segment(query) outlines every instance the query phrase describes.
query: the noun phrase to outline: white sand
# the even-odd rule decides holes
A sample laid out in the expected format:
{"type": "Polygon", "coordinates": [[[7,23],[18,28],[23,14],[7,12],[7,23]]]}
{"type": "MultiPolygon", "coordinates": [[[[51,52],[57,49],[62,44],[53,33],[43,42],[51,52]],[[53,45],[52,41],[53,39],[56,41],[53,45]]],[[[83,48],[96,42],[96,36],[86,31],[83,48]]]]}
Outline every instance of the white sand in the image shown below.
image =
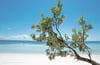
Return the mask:
{"type": "MultiPolygon", "coordinates": [[[[0,65],[92,65],[90,64],[85,62],[79,61],[76,60],[69,56],[65,58],[60,57],[56,57],[56,59],[52,61],[50,61],[46,55],[40,54],[17,54],[19,53],[16,54],[12,53],[14,54],[10,53],[0,53],[0,65]]],[[[93,55],[93,59],[97,61],[98,62],[100,62],[99,59],[100,61],[100,55],[93,55]]]]}

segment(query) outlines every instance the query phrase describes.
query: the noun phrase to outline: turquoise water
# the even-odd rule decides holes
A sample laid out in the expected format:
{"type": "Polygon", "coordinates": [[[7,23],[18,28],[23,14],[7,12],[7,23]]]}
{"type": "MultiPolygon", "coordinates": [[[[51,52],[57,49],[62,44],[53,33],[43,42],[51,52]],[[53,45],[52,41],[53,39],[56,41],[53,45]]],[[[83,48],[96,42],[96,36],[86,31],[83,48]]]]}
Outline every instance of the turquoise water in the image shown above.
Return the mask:
{"type": "MultiPolygon", "coordinates": [[[[44,54],[47,47],[45,44],[45,42],[41,42],[31,41],[17,41],[13,40],[13,41],[4,40],[0,40],[0,53],[40,53],[44,54]]],[[[91,42],[86,42],[86,43],[92,50],[92,54],[100,54],[100,42],[98,41],[89,41],[91,42]]]]}

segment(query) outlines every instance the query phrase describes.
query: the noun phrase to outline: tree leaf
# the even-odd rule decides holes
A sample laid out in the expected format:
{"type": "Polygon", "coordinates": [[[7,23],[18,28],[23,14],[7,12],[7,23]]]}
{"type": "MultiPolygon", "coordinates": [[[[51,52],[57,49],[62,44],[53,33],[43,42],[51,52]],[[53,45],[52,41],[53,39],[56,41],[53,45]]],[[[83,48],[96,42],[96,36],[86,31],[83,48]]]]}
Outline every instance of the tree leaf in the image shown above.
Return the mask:
{"type": "Polygon", "coordinates": [[[35,25],[33,23],[32,28],[35,28],[35,25]]]}

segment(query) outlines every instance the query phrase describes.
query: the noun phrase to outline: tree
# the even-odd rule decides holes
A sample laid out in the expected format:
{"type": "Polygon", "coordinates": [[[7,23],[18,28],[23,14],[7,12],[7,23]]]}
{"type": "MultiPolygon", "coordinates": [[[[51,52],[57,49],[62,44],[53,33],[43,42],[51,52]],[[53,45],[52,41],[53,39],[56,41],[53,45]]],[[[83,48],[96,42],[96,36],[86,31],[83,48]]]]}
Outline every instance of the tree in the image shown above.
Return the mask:
{"type": "Polygon", "coordinates": [[[38,25],[34,25],[33,23],[32,28],[34,29],[35,27],[35,29],[39,34],[40,32],[40,34],[37,38],[35,34],[31,34],[32,39],[41,42],[45,40],[46,42],[47,47],[48,45],[48,49],[46,49],[46,52],[49,59],[52,60],[57,56],[66,57],[68,55],[70,55],[74,57],[78,60],[87,62],[93,65],[100,65],[100,64],[96,62],[93,59],[92,61],[91,54],[91,48],[88,47],[85,43],[86,40],[88,36],[87,32],[92,29],[92,25],[91,24],[87,24],[86,21],[85,21],[83,16],[80,17],[78,22],[81,28],[80,30],[72,29],[73,34],[72,35],[72,43],[69,44],[68,41],[69,37],[65,34],[65,37],[63,37],[59,30],[60,25],[62,24],[64,19],[65,19],[65,16],[62,14],[61,13],[63,5],[60,0],[58,0],[58,1],[57,5],[51,8],[51,13],[52,11],[53,16],[49,16],[45,17],[44,16],[43,12],[41,15],[41,19],[38,25]],[[87,53],[87,54],[89,58],[81,57],[78,53],[76,49],[77,49],[81,52],[87,53]]]}

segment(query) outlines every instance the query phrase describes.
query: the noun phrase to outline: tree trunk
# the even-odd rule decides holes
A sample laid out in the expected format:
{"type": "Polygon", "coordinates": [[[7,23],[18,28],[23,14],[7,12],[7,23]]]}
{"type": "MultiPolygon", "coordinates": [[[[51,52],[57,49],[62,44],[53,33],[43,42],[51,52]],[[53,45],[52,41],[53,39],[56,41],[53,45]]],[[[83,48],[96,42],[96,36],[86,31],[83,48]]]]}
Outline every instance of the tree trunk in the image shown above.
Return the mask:
{"type": "Polygon", "coordinates": [[[76,58],[79,60],[87,62],[93,65],[100,65],[100,64],[93,60],[86,58],[82,57],[78,55],[76,58]]]}
{"type": "MultiPolygon", "coordinates": [[[[100,65],[100,64],[93,60],[92,61],[91,57],[89,53],[89,59],[87,58],[82,57],[78,54],[76,50],[67,44],[63,39],[64,38],[60,39],[58,37],[58,41],[62,44],[67,48],[71,49],[75,55],[76,59],[78,59],[78,60],[87,62],[93,65],[100,65]]],[[[56,28],[60,36],[62,37],[57,27],[56,28]]]]}
{"type": "Polygon", "coordinates": [[[76,50],[69,46],[66,42],[59,40],[60,42],[66,46],[66,48],[68,48],[72,50],[74,53],[77,60],[78,58],[78,60],[87,62],[93,65],[100,65],[100,64],[93,60],[89,58],[90,59],[82,57],[76,52],[76,50]]]}

